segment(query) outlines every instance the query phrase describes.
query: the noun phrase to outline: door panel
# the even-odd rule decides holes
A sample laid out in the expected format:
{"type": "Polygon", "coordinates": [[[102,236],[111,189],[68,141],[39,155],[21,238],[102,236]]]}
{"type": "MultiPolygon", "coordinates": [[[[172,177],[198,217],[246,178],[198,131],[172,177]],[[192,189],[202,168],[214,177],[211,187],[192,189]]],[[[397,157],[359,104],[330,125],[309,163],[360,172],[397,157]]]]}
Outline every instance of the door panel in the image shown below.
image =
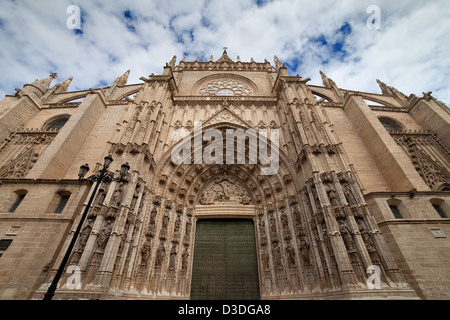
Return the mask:
{"type": "Polygon", "coordinates": [[[252,220],[217,219],[203,220],[197,220],[194,253],[193,269],[191,287],[191,299],[259,299],[259,287],[254,226],[252,220]]]}

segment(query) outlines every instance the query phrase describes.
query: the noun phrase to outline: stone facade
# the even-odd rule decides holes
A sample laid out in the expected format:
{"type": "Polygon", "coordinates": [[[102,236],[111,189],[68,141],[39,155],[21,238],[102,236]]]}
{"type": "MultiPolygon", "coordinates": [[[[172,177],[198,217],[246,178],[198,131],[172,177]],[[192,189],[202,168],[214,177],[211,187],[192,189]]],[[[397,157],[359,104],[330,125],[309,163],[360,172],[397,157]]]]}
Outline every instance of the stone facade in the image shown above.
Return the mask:
{"type": "MultiPolygon", "coordinates": [[[[354,91],[340,88],[321,71],[323,86],[308,85],[309,79],[288,75],[286,67],[275,57],[275,63],[232,60],[225,51],[218,60],[188,62],[184,59],[176,65],[176,57],[166,64],[162,74],[141,77],[142,83],[127,84],[128,70],[109,87],[69,92],[70,79],[50,87],[56,74],[29,84],[0,101],[0,294],[0,299],[41,299],[55,275],[93,190],[93,184],[77,181],[78,167],[87,162],[97,173],[106,154],[114,157],[110,170],[117,173],[122,163],[129,162],[131,169],[123,182],[110,181],[100,184],[68,263],[80,269],[81,286],[74,289],[69,285],[70,273],[64,273],[54,299],[188,299],[190,295],[196,221],[205,218],[237,218],[254,220],[260,297],[266,299],[450,299],[450,159],[450,116],[448,107],[425,92],[423,97],[407,96],[380,81],[381,94],[354,91]],[[279,129],[279,169],[275,175],[260,175],[261,163],[229,164],[177,164],[171,161],[171,152],[176,144],[172,137],[182,129],[193,141],[196,121],[202,121],[203,130],[212,129],[225,133],[226,129],[279,129]],[[367,268],[380,269],[380,288],[369,288],[367,268]]],[[[244,154],[247,160],[254,150],[250,145],[244,154]]],[[[208,147],[203,142],[200,152],[208,147]]]]}

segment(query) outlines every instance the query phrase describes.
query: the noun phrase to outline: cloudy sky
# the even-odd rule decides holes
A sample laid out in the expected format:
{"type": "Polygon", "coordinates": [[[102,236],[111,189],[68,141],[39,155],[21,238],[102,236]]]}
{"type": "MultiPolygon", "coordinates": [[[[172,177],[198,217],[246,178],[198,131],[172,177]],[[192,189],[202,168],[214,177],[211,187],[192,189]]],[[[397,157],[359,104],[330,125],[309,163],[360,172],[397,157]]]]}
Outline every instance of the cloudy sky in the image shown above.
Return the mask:
{"type": "Polygon", "coordinates": [[[57,71],[58,77],[53,84],[74,76],[70,90],[78,90],[109,85],[118,76],[131,69],[129,83],[140,83],[139,78],[153,73],[161,74],[165,64],[176,54],[178,63],[185,55],[188,61],[200,60],[207,61],[212,54],[218,60],[226,46],[230,57],[234,59],[239,55],[242,61],[273,61],[274,54],[287,65],[289,74],[312,78],[311,84],[321,84],[319,70],[323,71],[342,88],[380,93],[375,79],[379,79],[408,95],[412,93],[422,97],[422,92],[432,91],[435,97],[450,106],[450,0],[385,1],[381,0],[317,0],[313,1],[293,0],[175,0],[141,1],[13,0],[0,0],[0,98],[15,93],[14,89],[57,71]],[[80,7],[80,29],[71,29],[76,21],[76,13],[68,9],[72,4],[80,7]]]}

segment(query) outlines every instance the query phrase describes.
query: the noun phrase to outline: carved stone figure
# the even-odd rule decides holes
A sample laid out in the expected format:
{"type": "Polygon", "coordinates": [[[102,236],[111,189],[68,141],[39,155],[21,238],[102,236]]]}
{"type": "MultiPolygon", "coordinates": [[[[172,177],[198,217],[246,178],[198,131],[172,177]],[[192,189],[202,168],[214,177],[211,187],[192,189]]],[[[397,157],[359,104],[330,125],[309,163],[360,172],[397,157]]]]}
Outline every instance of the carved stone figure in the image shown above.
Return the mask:
{"type": "Polygon", "coordinates": [[[150,256],[151,248],[151,239],[153,239],[149,236],[146,236],[146,241],[145,241],[141,250],[141,254],[142,262],[147,265],[147,261],[150,256]]]}
{"type": "Polygon", "coordinates": [[[272,250],[274,262],[276,268],[282,268],[283,265],[282,264],[280,248],[278,242],[276,242],[276,241],[272,243],[272,250]]]}
{"type": "Polygon", "coordinates": [[[162,229],[167,229],[167,228],[169,221],[170,216],[169,215],[169,211],[167,208],[164,213],[164,215],[162,221],[162,229]]]}
{"type": "Polygon", "coordinates": [[[289,265],[290,266],[292,267],[296,265],[295,260],[295,254],[294,249],[289,241],[286,246],[287,257],[289,265]]]}
{"type": "Polygon", "coordinates": [[[87,243],[89,237],[92,229],[91,226],[88,225],[84,227],[80,235],[79,245],[78,246],[78,250],[82,251],[87,243]]]}
{"type": "Polygon", "coordinates": [[[366,247],[369,251],[371,251],[375,250],[372,239],[371,238],[368,232],[362,219],[357,219],[357,223],[358,227],[359,230],[366,247]]]}
{"type": "Polygon", "coordinates": [[[188,249],[186,246],[182,255],[182,270],[186,270],[188,265],[189,257],[188,249]]]}
{"type": "Polygon", "coordinates": [[[111,202],[112,205],[116,206],[120,206],[121,201],[122,197],[123,189],[123,183],[120,183],[118,188],[114,191],[111,202]]]}
{"type": "Polygon", "coordinates": [[[337,197],[335,191],[332,187],[328,186],[326,189],[328,196],[330,200],[331,205],[334,206],[338,206],[339,204],[338,205],[337,197]]]}
{"type": "Polygon", "coordinates": [[[161,267],[165,256],[165,249],[164,242],[161,242],[161,243],[157,251],[155,263],[156,268],[157,267],[161,267]]]}
{"type": "Polygon", "coordinates": [[[346,184],[343,188],[343,191],[346,199],[349,204],[349,205],[353,205],[357,203],[355,197],[354,197],[352,192],[349,186],[347,185],[346,184]]]}
{"type": "Polygon", "coordinates": [[[109,222],[101,231],[98,237],[97,242],[98,247],[104,249],[111,234],[112,230],[112,229],[109,222]]]}
{"type": "Polygon", "coordinates": [[[175,268],[176,258],[177,252],[176,245],[173,245],[170,252],[169,267],[169,268],[173,269],[175,268]]]}
{"type": "Polygon", "coordinates": [[[344,220],[340,220],[339,225],[339,230],[342,236],[347,249],[348,250],[354,250],[353,240],[351,232],[347,225],[342,221],[344,220]]]}
{"type": "Polygon", "coordinates": [[[309,242],[303,237],[300,237],[300,244],[301,257],[305,264],[310,264],[309,248],[310,246],[309,242]]]}

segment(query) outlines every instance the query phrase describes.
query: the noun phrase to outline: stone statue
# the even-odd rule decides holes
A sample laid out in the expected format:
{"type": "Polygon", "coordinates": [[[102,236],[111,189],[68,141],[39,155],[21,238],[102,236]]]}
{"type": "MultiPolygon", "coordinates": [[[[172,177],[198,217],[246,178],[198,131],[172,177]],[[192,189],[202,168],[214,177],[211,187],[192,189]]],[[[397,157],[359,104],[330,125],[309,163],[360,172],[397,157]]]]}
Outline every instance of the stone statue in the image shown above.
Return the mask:
{"type": "Polygon", "coordinates": [[[310,260],[309,251],[310,244],[309,243],[305,238],[301,237],[300,240],[300,247],[302,260],[303,260],[305,264],[310,264],[310,260]]]}
{"type": "Polygon", "coordinates": [[[328,186],[326,189],[328,196],[330,200],[331,205],[334,206],[338,206],[339,204],[338,205],[337,197],[335,191],[332,187],[328,186]]]}
{"type": "Polygon", "coordinates": [[[80,235],[79,246],[79,250],[82,251],[87,243],[89,237],[92,229],[91,226],[88,225],[84,227],[80,235]]]}
{"type": "Polygon", "coordinates": [[[165,251],[164,242],[161,242],[160,246],[159,247],[156,255],[155,266],[157,267],[161,267],[165,256],[165,251]]]}
{"type": "Polygon", "coordinates": [[[151,246],[151,238],[150,236],[146,236],[146,241],[145,241],[141,250],[141,254],[142,262],[145,264],[147,264],[147,261],[150,256],[151,246]]]}
{"type": "Polygon", "coordinates": [[[354,250],[353,240],[351,232],[347,225],[341,220],[339,224],[339,230],[342,236],[347,249],[348,250],[354,250]]]}
{"type": "Polygon", "coordinates": [[[169,268],[173,269],[174,267],[175,269],[176,258],[177,252],[176,245],[173,245],[171,250],[170,253],[169,268]]]}
{"type": "Polygon", "coordinates": [[[111,234],[112,230],[112,229],[109,222],[101,231],[97,240],[97,243],[98,247],[104,249],[111,234]]]}
{"type": "Polygon", "coordinates": [[[286,246],[286,250],[287,254],[288,262],[291,267],[296,265],[295,260],[295,255],[294,248],[292,247],[291,243],[288,242],[286,246]]]}
{"type": "Polygon", "coordinates": [[[182,269],[185,270],[187,269],[188,263],[189,255],[187,247],[186,246],[182,255],[182,269]]]}

